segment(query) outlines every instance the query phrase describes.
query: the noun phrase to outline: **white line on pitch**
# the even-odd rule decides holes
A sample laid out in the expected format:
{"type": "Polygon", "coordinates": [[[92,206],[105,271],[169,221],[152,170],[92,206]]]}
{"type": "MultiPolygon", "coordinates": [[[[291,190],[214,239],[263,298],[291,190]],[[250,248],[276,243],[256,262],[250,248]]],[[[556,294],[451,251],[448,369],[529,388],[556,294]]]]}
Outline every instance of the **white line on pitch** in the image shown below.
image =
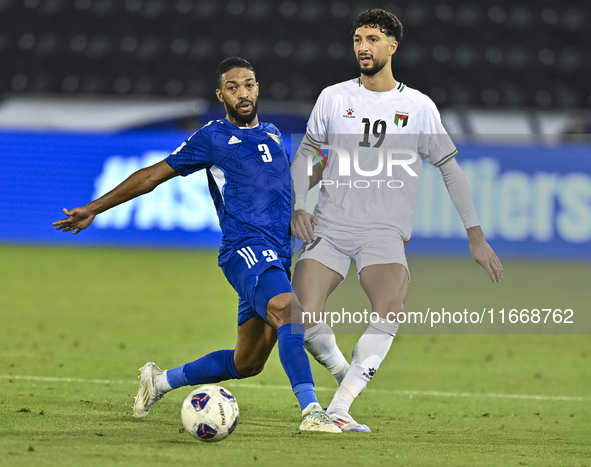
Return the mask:
{"type": "MultiPolygon", "coordinates": [[[[458,397],[473,398],[494,398],[517,399],[541,400],[562,401],[591,401],[591,397],[561,396],[530,395],[520,394],[484,393],[449,392],[429,391],[402,390],[374,389],[368,388],[364,392],[387,394],[392,394],[414,396],[458,397]]],[[[255,384],[243,383],[239,381],[231,383],[241,387],[259,389],[265,388],[282,390],[291,389],[289,386],[276,386],[255,384]]],[[[315,387],[316,391],[325,391],[334,392],[337,388],[315,387]]]]}
{"type": "MultiPolygon", "coordinates": [[[[540,395],[514,394],[490,393],[451,392],[429,391],[401,390],[375,389],[369,388],[364,392],[387,394],[391,394],[415,396],[455,397],[474,398],[493,398],[558,401],[582,401],[586,402],[591,401],[591,397],[562,396],[540,395]]],[[[84,383],[107,384],[123,384],[136,385],[138,381],[128,380],[83,379],[79,378],[30,376],[13,375],[0,375],[0,379],[23,380],[50,382],[63,382],[84,383]]],[[[274,385],[256,384],[239,381],[231,381],[230,384],[235,386],[252,389],[291,390],[291,387],[286,385],[274,385]]],[[[334,392],[336,388],[316,387],[316,391],[330,392],[334,392]]]]}
{"type": "Polygon", "coordinates": [[[116,380],[94,379],[71,378],[65,377],[50,377],[32,376],[10,375],[0,375],[0,379],[21,380],[41,381],[46,382],[69,382],[84,383],[107,384],[136,384],[136,382],[132,380],[116,380]]]}

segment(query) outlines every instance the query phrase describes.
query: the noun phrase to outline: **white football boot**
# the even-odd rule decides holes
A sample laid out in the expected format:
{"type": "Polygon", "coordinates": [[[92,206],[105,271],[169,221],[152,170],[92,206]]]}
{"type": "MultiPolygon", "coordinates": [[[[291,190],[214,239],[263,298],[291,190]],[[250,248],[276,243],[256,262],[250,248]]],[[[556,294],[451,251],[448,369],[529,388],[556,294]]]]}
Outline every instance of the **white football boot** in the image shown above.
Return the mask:
{"type": "Polygon", "coordinates": [[[336,412],[327,413],[327,415],[332,421],[336,426],[340,427],[342,431],[361,432],[371,432],[368,426],[357,423],[348,413],[344,412],[338,412],[334,411],[336,412]]]}
{"type": "Polygon", "coordinates": [[[139,376],[140,382],[138,393],[135,397],[135,401],[133,407],[135,418],[143,418],[147,416],[150,410],[164,395],[164,393],[158,392],[156,388],[156,376],[164,372],[153,362],[148,362],[138,370],[141,372],[139,376]]]}
{"type": "Polygon", "coordinates": [[[303,410],[302,414],[303,418],[299,430],[304,431],[314,431],[336,433],[343,432],[336,424],[334,424],[322,408],[319,403],[311,403],[303,410]]]}

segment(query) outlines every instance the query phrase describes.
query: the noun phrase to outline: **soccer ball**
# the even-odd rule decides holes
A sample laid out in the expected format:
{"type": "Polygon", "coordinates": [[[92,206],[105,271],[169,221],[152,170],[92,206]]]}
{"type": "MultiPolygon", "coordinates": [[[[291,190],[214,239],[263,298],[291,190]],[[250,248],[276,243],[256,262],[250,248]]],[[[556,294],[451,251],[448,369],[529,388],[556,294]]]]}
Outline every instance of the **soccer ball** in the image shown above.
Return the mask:
{"type": "Polygon", "coordinates": [[[237,426],[239,414],[239,409],[235,397],[226,389],[216,385],[204,385],[192,391],[183,402],[181,410],[181,416],[184,427],[189,434],[200,441],[211,442],[221,441],[231,434],[237,426]]]}

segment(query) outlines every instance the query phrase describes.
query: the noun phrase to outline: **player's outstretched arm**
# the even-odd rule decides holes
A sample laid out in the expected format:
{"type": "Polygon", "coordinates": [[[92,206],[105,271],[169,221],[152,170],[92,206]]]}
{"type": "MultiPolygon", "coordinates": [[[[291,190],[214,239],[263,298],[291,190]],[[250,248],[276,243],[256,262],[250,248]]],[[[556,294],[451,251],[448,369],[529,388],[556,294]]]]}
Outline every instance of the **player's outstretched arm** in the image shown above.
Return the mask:
{"type": "Polygon", "coordinates": [[[164,160],[154,165],[140,170],[132,174],[123,182],[111,191],[101,197],[82,207],[78,207],[71,210],[63,209],[63,211],[68,217],[53,223],[56,230],[61,230],[65,232],[73,231],[74,236],[88,227],[92,222],[96,215],[136,197],[151,192],[160,184],[180,174],[170,167],[164,160]]]}
{"type": "Polygon", "coordinates": [[[497,283],[501,282],[503,269],[501,262],[495,253],[486,241],[480,226],[475,226],[467,229],[470,248],[470,252],[474,261],[485,269],[493,283],[497,283]]]}

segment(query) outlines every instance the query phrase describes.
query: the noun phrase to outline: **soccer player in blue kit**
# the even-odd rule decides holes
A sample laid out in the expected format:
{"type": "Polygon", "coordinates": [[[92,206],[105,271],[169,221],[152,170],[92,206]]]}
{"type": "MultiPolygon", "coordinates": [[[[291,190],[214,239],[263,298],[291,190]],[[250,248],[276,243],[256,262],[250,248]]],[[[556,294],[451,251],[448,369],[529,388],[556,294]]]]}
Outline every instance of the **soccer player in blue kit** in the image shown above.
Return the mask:
{"type": "Polygon", "coordinates": [[[109,193],[85,206],[63,211],[68,217],[54,223],[56,229],[77,234],[90,225],[96,215],[131,199],[152,191],[160,184],[178,175],[187,176],[201,169],[207,170],[210,193],[215,204],[223,235],[218,264],[239,296],[238,317],[238,337],[235,349],[212,352],[197,360],[164,372],[150,361],[140,369],[140,385],[133,408],[135,417],[142,418],[148,415],[149,411],[168,391],[183,386],[210,383],[253,376],[261,372],[274,346],[278,341],[280,360],[302,409],[301,431],[342,432],[326,415],[316,399],[311,368],[304,344],[304,329],[301,324],[301,306],[290,285],[291,241],[289,226],[291,215],[291,188],[290,159],[277,128],[271,124],[258,122],[257,103],[259,86],[250,62],[233,56],[219,65],[217,97],[225,105],[226,119],[211,121],[189,138],[165,160],[136,172],[109,193]]]}

